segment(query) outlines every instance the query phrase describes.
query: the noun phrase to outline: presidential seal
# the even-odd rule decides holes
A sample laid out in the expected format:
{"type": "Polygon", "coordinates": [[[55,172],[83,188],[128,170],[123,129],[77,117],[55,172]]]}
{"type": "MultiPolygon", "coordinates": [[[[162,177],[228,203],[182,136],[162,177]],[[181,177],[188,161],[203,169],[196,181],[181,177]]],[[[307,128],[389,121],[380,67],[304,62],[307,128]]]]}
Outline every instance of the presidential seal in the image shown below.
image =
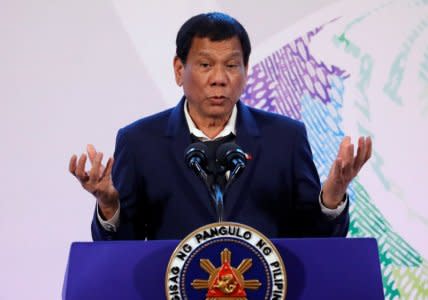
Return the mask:
{"type": "Polygon", "coordinates": [[[245,225],[229,222],[222,222],[206,225],[196,230],[183,239],[172,254],[166,271],[165,284],[166,298],[170,300],[192,299],[219,300],[231,299],[236,300],[258,299],[277,300],[285,299],[287,287],[286,272],[281,256],[271,241],[257,230],[245,225]]]}

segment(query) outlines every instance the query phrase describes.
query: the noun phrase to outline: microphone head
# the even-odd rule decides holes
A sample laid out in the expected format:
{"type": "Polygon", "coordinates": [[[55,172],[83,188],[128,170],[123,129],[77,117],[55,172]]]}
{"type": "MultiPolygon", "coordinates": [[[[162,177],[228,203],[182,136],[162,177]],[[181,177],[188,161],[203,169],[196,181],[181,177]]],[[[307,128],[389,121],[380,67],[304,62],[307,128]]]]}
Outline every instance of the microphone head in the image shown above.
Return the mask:
{"type": "Polygon", "coordinates": [[[195,161],[198,162],[201,166],[205,166],[207,162],[207,156],[208,148],[204,143],[200,142],[196,142],[191,144],[186,148],[184,156],[186,165],[192,168],[192,166],[195,161]]]}
{"type": "Polygon", "coordinates": [[[245,167],[247,161],[245,153],[237,144],[233,143],[225,143],[220,146],[217,150],[216,155],[216,159],[219,164],[227,170],[233,170],[238,162],[242,162],[245,167]]]}

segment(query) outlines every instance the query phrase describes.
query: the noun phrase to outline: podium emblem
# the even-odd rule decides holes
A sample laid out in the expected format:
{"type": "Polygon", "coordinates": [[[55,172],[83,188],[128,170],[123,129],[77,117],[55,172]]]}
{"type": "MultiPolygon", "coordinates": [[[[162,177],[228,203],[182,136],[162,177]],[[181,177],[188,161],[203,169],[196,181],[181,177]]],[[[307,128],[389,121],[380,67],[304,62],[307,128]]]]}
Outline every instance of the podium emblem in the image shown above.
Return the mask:
{"type": "Polygon", "coordinates": [[[247,258],[243,260],[237,268],[233,268],[231,265],[231,252],[226,248],[221,253],[221,267],[217,268],[213,265],[209,259],[200,259],[200,266],[210,275],[208,280],[195,279],[191,284],[192,287],[196,289],[208,289],[206,299],[217,299],[232,298],[238,300],[247,300],[245,289],[257,290],[261,286],[261,282],[257,279],[253,280],[244,280],[243,274],[252,266],[252,260],[247,258]]]}
{"type": "Polygon", "coordinates": [[[281,257],[272,242],[255,229],[245,225],[229,222],[222,222],[207,225],[197,229],[186,237],[176,248],[170,259],[165,278],[165,288],[167,299],[172,300],[189,299],[222,300],[231,299],[235,300],[266,299],[285,299],[287,284],[285,267],[281,257]]]}

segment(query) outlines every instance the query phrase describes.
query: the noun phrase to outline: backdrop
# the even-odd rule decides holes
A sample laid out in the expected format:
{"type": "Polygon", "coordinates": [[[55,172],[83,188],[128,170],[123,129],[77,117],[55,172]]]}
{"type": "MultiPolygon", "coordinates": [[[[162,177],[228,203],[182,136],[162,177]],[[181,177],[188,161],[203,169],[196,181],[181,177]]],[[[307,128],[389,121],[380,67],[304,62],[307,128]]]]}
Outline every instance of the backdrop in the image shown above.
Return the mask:
{"type": "Polygon", "coordinates": [[[67,171],[69,157],[74,153],[81,154],[88,142],[111,156],[117,130],[136,119],[175,105],[182,93],[173,80],[172,64],[175,36],[180,25],[190,16],[202,12],[217,10],[226,12],[240,20],[249,32],[253,45],[249,81],[242,100],[252,106],[287,115],[305,122],[318,170],[324,181],[343,135],[371,135],[374,143],[373,157],[350,187],[351,205],[350,237],[373,236],[378,240],[385,293],[388,299],[428,299],[428,205],[424,191],[428,176],[427,136],[428,120],[428,0],[360,1],[309,0],[296,2],[272,1],[126,1],[12,1],[0,0],[0,127],[4,130],[0,146],[0,232],[1,240],[0,263],[0,299],[59,299],[70,243],[90,240],[90,225],[95,201],[67,171]]]}

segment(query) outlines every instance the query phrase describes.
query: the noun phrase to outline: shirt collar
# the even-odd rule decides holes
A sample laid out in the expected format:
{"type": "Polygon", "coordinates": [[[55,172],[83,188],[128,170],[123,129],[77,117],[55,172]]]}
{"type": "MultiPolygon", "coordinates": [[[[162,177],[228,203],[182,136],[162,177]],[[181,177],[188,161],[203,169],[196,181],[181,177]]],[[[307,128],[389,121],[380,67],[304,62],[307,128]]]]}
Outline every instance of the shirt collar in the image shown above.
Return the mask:
{"type": "Polygon", "coordinates": [[[232,134],[236,135],[236,127],[237,109],[237,105],[235,104],[232,111],[231,115],[223,130],[215,137],[211,139],[211,138],[207,137],[202,131],[198,129],[193,121],[190,116],[187,106],[188,102],[186,98],[184,105],[184,110],[185,118],[191,134],[192,134],[196,137],[202,142],[207,141],[214,140],[223,137],[227,136],[232,133],[232,134]]]}

